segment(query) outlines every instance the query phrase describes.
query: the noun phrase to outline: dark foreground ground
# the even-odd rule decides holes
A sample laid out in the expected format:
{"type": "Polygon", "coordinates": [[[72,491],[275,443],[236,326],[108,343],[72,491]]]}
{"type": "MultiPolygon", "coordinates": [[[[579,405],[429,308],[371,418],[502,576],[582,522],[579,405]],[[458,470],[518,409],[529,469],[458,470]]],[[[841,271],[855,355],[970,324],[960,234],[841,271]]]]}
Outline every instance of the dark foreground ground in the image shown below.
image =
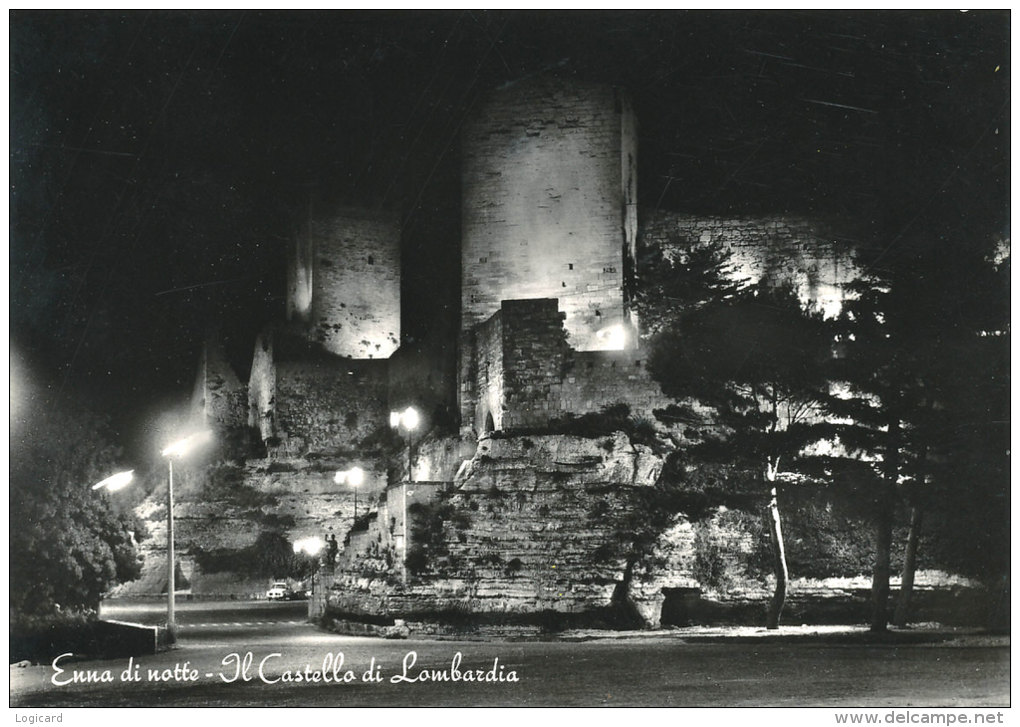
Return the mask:
{"type": "Polygon", "coordinates": [[[752,629],[687,629],[645,633],[567,632],[556,640],[519,642],[390,640],[335,635],[301,622],[293,604],[195,606],[182,625],[178,649],[134,659],[128,672],[128,660],[58,662],[59,673],[50,664],[10,668],[11,707],[284,706],[687,706],[955,706],[992,707],[1009,705],[1009,638],[961,631],[917,629],[876,639],[857,627],[788,627],[778,633],[752,629]],[[496,681],[467,681],[469,673],[496,681]],[[336,683],[349,670],[351,682],[336,683]]]}

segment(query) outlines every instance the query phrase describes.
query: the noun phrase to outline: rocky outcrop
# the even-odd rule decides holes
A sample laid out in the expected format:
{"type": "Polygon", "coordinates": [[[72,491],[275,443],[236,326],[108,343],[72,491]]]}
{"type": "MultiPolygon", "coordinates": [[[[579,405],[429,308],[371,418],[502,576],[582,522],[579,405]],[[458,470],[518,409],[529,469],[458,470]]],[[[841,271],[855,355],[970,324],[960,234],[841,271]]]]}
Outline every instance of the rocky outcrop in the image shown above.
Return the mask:
{"type": "Polygon", "coordinates": [[[619,432],[601,438],[555,435],[482,438],[475,455],[446,490],[411,515],[410,573],[406,584],[400,576],[401,545],[381,522],[367,533],[363,554],[348,554],[329,599],[329,611],[340,614],[400,617],[469,613],[482,618],[499,614],[590,614],[617,610],[625,596],[629,529],[641,503],[638,493],[656,484],[663,461],[646,446],[632,444],[626,434],[619,432]]]}
{"type": "MultiPolygon", "coordinates": [[[[320,537],[331,528],[341,543],[354,521],[355,490],[334,482],[334,472],[358,466],[366,473],[357,494],[362,514],[385,488],[385,466],[375,457],[337,459],[249,460],[242,466],[225,463],[214,464],[200,470],[175,472],[175,542],[180,565],[179,583],[196,595],[247,595],[265,591],[265,580],[283,577],[287,574],[266,574],[265,579],[253,579],[240,574],[203,567],[203,556],[216,555],[223,562],[253,546],[261,535],[275,532],[291,543],[305,538],[320,537]]],[[[165,591],[166,537],[165,488],[159,488],[136,511],[146,523],[150,535],[141,544],[144,565],[142,578],[119,588],[119,595],[157,594],[165,591]]]]}

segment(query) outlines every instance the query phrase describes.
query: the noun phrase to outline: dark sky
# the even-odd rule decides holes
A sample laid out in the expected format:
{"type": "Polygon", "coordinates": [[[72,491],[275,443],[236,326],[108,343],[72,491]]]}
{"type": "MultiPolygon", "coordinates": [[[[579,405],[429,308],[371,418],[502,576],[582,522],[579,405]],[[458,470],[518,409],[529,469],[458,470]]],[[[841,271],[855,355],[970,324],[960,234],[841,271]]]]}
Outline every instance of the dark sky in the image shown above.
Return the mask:
{"type": "Polygon", "coordinates": [[[459,220],[458,131],[488,90],[535,73],[550,72],[619,84],[630,90],[639,116],[640,204],[691,213],[744,214],[791,212],[839,221],[849,238],[891,248],[1008,234],[1009,164],[1009,12],[663,12],[546,14],[531,12],[12,12],[11,17],[11,335],[14,352],[58,389],[90,396],[126,427],[135,414],[190,390],[204,326],[216,316],[225,320],[234,351],[242,359],[261,323],[283,312],[283,252],[312,204],[337,199],[389,208],[402,219],[405,250],[405,334],[419,338],[456,312],[459,220]]]}

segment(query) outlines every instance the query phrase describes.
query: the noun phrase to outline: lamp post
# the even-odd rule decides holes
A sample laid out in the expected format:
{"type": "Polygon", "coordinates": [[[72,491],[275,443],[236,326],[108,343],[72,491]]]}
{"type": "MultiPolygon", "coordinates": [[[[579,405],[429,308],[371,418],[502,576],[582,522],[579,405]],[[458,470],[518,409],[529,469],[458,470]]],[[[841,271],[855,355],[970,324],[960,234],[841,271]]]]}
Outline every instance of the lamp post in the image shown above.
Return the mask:
{"type": "Polygon", "coordinates": [[[205,443],[211,439],[211,431],[201,431],[171,444],[162,450],[162,456],[167,457],[169,468],[167,503],[167,562],[168,566],[167,583],[167,621],[168,641],[173,644],[176,640],[175,597],[175,571],[173,497],[173,457],[182,457],[195,447],[205,443]]]}
{"type": "Polygon", "coordinates": [[[390,424],[392,428],[405,430],[408,442],[408,463],[407,480],[402,489],[402,536],[403,542],[402,579],[403,583],[407,583],[408,528],[407,521],[407,498],[409,485],[413,480],[413,463],[412,459],[413,445],[413,431],[419,426],[420,416],[415,407],[409,406],[402,412],[390,412],[390,424]]]}

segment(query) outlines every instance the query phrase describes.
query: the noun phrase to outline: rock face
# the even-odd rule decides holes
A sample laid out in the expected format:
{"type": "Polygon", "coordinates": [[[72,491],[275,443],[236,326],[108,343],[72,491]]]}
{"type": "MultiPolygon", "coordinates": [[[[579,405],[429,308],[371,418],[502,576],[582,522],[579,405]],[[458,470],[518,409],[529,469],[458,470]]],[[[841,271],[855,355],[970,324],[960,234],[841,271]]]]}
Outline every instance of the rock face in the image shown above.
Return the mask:
{"type": "MultiPolygon", "coordinates": [[[[329,601],[329,611],[343,614],[399,617],[459,613],[486,614],[593,613],[617,607],[625,600],[626,555],[616,544],[627,540],[628,523],[639,505],[638,493],[656,483],[663,461],[646,447],[632,444],[624,432],[593,438],[559,435],[482,438],[473,459],[446,490],[438,490],[430,502],[410,510],[409,582],[402,583],[400,527],[368,527],[361,553],[350,553],[340,567],[329,601]]],[[[655,622],[654,603],[647,621],[655,622]]]]}
{"type": "MultiPolygon", "coordinates": [[[[183,583],[193,594],[242,595],[264,592],[267,581],[284,577],[285,573],[267,573],[261,578],[248,577],[230,565],[265,534],[273,533],[290,542],[313,537],[321,538],[331,528],[341,543],[354,520],[355,490],[334,482],[335,471],[359,466],[365,473],[363,483],[358,489],[359,508],[362,514],[384,489],[386,473],[378,459],[364,458],[323,460],[249,460],[243,467],[222,463],[200,470],[175,472],[175,540],[183,583]]],[[[141,579],[120,587],[121,595],[157,594],[165,591],[166,523],[165,488],[159,488],[137,511],[147,523],[150,537],[143,542],[144,571],[141,579]]]]}

